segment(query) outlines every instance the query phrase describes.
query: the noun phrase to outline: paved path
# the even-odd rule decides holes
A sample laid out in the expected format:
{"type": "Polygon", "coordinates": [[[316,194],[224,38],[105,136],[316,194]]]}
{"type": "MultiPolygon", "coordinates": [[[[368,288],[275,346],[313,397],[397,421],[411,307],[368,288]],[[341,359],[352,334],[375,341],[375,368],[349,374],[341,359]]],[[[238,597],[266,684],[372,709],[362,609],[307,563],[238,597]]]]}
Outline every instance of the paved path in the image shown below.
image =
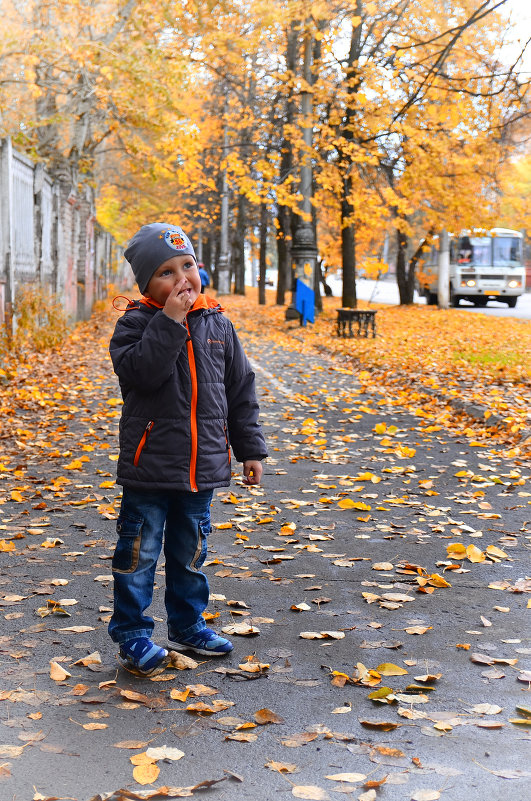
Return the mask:
{"type": "MultiPolygon", "coordinates": [[[[327,359],[317,360],[255,340],[246,343],[258,375],[265,433],[271,449],[262,488],[246,489],[236,476],[232,489],[216,493],[208,568],[215,628],[238,625],[232,657],[207,660],[194,669],[169,671],[162,681],[141,680],[119,670],[106,628],[112,596],[110,561],[113,548],[117,489],[110,485],[116,441],[116,388],[103,355],[90,357],[76,376],[63,375],[63,399],[41,413],[50,437],[60,424],[68,426],[70,453],[61,440],[62,457],[44,459],[37,447],[45,432],[35,433],[31,449],[2,483],[2,533],[17,551],[0,553],[3,610],[0,797],[24,801],[34,798],[119,799],[151,797],[155,787],[167,787],[165,798],[193,795],[226,801],[269,801],[286,798],[404,801],[411,799],[520,801],[531,796],[530,728],[508,722],[526,715],[515,707],[531,707],[529,681],[520,681],[531,668],[529,551],[531,540],[529,466],[513,464],[466,439],[450,438],[430,420],[404,413],[381,395],[362,392],[354,376],[327,359]],[[164,746],[185,753],[178,761],[174,750],[158,752],[159,776],[143,789],[135,782],[130,757],[164,746]],[[50,599],[61,601],[70,618],[34,614],[50,599]],[[451,542],[466,547],[479,563],[447,556],[451,542]],[[49,677],[51,660],[72,674],[59,682],[49,677]],[[97,650],[102,658],[91,665],[79,662],[97,650]],[[64,467],[85,455],[82,470],[64,467]],[[199,702],[207,705],[203,714],[186,708],[199,702]],[[61,540],[52,548],[41,547],[47,538],[61,540]],[[11,500],[16,485],[26,501],[11,500]]],[[[154,601],[158,639],[164,641],[162,573],[154,601]]],[[[20,424],[30,428],[35,418],[27,412],[20,424]]]]}

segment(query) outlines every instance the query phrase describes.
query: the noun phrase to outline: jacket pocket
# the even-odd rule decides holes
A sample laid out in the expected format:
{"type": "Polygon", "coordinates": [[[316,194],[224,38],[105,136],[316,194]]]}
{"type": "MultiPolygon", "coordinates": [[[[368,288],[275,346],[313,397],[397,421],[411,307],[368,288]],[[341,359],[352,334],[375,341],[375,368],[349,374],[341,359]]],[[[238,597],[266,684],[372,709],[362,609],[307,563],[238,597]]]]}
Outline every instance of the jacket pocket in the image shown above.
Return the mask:
{"type": "Polygon", "coordinates": [[[154,425],[154,421],[149,421],[145,428],[141,439],[136,450],[134,458],[133,463],[135,467],[137,466],[143,449],[147,441],[149,435],[154,425]]]}
{"type": "Polygon", "coordinates": [[[199,571],[205,561],[207,553],[207,537],[211,530],[211,526],[201,521],[198,525],[198,537],[196,550],[190,564],[191,568],[196,571],[199,571]]]}
{"type": "Polygon", "coordinates": [[[112,560],[112,568],[113,572],[122,573],[133,573],[138,567],[142,537],[143,519],[133,518],[121,514],[118,519],[116,528],[118,536],[118,540],[112,560]]]}

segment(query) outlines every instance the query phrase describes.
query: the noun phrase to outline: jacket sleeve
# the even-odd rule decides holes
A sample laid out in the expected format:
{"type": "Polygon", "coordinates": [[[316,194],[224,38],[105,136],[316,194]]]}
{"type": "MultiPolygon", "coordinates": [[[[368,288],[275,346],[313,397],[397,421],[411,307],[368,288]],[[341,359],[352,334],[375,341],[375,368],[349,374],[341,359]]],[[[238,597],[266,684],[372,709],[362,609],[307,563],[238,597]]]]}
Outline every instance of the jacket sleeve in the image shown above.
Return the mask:
{"type": "Polygon", "coordinates": [[[230,443],[236,459],[241,462],[252,459],[261,460],[267,457],[267,448],[258,419],[259,413],[259,406],[256,398],[255,385],[255,375],[233,327],[229,322],[231,331],[226,352],[225,383],[228,408],[228,426],[230,443]]]}
{"type": "Polygon", "coordinates": [[[176,368],[176,360],[188,337],[187,329],[161,312],[156,312],[146,323],[145,316],[142,312],[137,313],[128,311],[118,320],[109,348],[114,370],[124,387],[133,387],[138,391],[146,394],[155,391],[172,375],[176,368]]]}

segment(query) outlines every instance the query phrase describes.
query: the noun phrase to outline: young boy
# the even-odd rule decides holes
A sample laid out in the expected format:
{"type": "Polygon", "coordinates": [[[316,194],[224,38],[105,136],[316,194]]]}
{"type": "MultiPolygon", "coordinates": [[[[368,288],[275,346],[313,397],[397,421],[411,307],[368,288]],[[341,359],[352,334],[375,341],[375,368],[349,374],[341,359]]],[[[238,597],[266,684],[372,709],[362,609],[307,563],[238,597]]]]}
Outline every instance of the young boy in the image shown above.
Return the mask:
{"type": "Polygon", "coordinates": [[[132,302],[118,321],[109,348],[124,400],[120,428],[120,451],[116,481],[123,486],[123,498],[117,524],[118,540],[112,562],[114,581],[114,611],[109,626],[110,637],[120,646],[120,661],[125,668],[147,677],[161,671],[169,661],[168,651],[151,641],[155,621],[144,613],[151,603],[157,561],[164,541],[166,586],[165,595],[170,650],[191,650],[208,656],[221,656],[231,651],[233,643],[206,627],[202,613],[208,605],[209,589],[206,576],[200,570],[206,555],[213,489],[231,483],[230,446],[242,464],[245,484],[259,484],[267,448],[258,421],[259,410],[255,394],[254,375],[231,323],[223,316],[220,304],[200,293],[201,283],[192,243],[179,227],[156,222],[140,228],[124,253],[131,266],[143,298],[132,302]]]}

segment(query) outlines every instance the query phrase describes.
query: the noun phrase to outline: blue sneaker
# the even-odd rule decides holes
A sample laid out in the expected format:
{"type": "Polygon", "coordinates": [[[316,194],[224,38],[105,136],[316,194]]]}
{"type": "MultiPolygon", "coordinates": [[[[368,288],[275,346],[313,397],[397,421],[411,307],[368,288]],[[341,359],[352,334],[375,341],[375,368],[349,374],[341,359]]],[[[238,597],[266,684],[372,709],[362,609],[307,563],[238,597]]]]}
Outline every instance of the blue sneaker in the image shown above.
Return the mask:
{"type": "Polygon", "coordinates": [[[192,635],[185,639],[176,639],[169,637],[169,648],[177,651],[190,650],[201,655],[212,656],[222,656],[233,650],[233,644],[227,639],[217,634],[209,628],[205,628],[200,631],[192,635]]]}
{"type": "Polygon", "coordinates": [[[136,675],[147,677],[156,675],[164,670],[169,661],[169,654],[167,650],[154,644],[150,639],[141,637],[129,640],[120,644],[119,655],[119,660],[123,668],[136,675]]]}

